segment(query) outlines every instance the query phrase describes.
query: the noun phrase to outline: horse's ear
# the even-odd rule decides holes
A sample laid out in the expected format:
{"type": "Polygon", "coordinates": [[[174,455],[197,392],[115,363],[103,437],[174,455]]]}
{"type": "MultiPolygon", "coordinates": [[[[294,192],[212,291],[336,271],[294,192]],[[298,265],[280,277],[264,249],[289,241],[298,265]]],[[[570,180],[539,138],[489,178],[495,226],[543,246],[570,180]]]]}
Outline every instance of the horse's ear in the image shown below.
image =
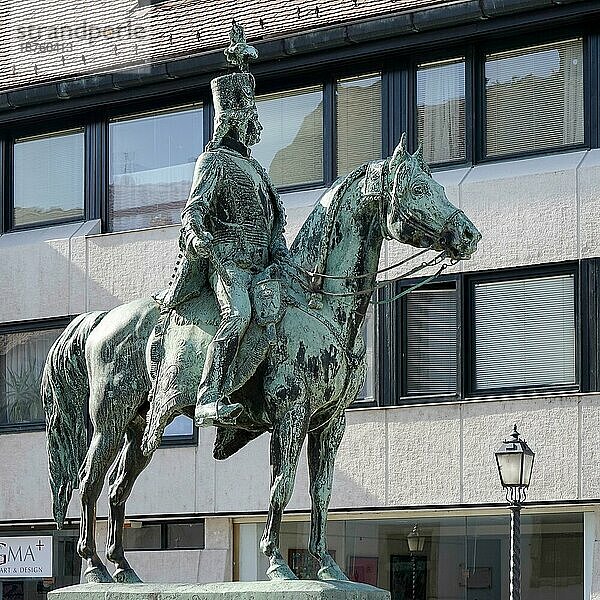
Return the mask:
{"type": "Polygon", "coordinates": [[[405,161],[407,155],[406,146],[406,133],[403,133],[399,142],[395,149],[390,162],[390,168],[397,167],[405,161]]]}
{"type": "Polygon", "coordinates": [[[413,154],[413,158],[416,160],[420,168],[425,172],[430,175],[431,173],[429,166],[424,160],[422,144],[419,144],[417,151],[413,154]]]}

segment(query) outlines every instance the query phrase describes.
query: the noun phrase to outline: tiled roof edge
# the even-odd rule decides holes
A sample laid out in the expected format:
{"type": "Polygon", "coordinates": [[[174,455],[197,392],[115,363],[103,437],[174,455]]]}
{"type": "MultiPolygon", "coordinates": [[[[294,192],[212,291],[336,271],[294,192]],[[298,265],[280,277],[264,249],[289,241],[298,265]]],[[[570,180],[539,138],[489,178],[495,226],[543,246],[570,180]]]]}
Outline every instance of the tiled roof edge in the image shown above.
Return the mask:
{"type": "MultiPolygon", "coordinates": [[[[356,44],[472,23],[477,21],[570,4],[589,2],[589,0],[465,0],[404,13],[394,14],[336,26],[313,30],[279,39],[273,39],[254,43],[259,52],[259,62],[263,62],[356,44]]],[[[10,90],[0,93],[0,113],[12,109],[61,101],[142,86],[163,81],[201,75],[221,71],[227,67],[222,50],[220,49],[188,57],[131,67],[106,73],[94,74],[10,90]]]]}

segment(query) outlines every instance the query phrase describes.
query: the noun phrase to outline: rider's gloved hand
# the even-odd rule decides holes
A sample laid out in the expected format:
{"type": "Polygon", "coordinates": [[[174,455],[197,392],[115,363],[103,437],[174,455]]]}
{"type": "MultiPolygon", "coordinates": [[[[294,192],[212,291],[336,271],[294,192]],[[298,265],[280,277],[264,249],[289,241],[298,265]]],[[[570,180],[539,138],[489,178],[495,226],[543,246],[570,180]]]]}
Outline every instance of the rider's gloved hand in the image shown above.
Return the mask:
{"type": "Polygon", "coordinates": [[[188,256],[194,258],[198,257],[203,258],[207,258],[210,253],[210,248],[213,238],[213,236],[207,231],[201,231],[197,233],[190,229],[182,229],[180,237],[180,247],[188,256]]]}

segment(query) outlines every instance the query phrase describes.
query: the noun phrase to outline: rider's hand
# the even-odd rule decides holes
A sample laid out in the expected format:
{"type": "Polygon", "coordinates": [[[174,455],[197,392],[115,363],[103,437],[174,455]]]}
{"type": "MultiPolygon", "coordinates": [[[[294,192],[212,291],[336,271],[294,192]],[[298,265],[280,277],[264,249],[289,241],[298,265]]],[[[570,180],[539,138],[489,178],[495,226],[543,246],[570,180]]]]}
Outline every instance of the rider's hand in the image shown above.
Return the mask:
{"type": "Polygon", "coordinates": [[[181,245],[188,256],[193,257],[207,258],[210,253],[210,247],[213,237],[208,231],[202,231],[197,233],[190,230],[186,232],[182,231],[181,238],[181,245]]]}
{"type": "Polygon", "coordinates": [[[191,245],[194,252],[196,256],[203,258],[207,258],[210,253],[210,248],[213,238],[213,236],[208,232],[202,232],[198,235],[194,235],[191,239],[191,245]]]}

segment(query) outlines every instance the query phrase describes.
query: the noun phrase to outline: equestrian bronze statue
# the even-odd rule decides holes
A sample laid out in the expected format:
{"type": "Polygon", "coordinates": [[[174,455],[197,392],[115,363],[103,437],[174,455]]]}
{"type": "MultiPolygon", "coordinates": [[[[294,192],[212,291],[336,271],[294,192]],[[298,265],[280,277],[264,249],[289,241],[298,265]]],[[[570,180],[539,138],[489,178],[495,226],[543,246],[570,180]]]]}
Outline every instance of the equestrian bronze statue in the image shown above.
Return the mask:
{"type": "Polygon", "coordinates": [[[80,488],[81,524],[78,552],[87,561],[86,580],[98,582],[139,582],[124,554],[122,538],[126,501],[139,474],[148,465],[167,424],[180,413],[217,427],[213,457],[225,460],[261,434],[269,432],[272,473],[268,517],[260,547],[269,560],[268,578],[295,579],[278,546],[282,514],[291,497],[301,447],[307,437],[312,510],[309,549],[319,564],[319,579],[347,579],[327,549],[326,527],[335,458],[345,427],[345,411],[362,387],[366,372],[365,347],[361,331],[366,313],[375,291],[386,284],[376,281],[384,238],[436,253],[422,265],[436,266],[437,273],[449,263],[471,257],[481,236],[470,220],[447,200],[443,188],[432,177],[420,151],[408,154],[403,136],[392,157],[364,164],[334,183],[318,201],[288,251],[282,238],[284,218],[280,200],[266,173],[246,152],[261,130],[255,113],[253,80],[244,68],[256,51],[246,45],[238,29],[227,52],[239,70],[225,85],[212,83],[217,108],[214,138],[198,161],[190,198],[184,211],[180,245],[182,253],[173,284],[164,293],[124,304],[106,312],[84,313],[72,321],[50,350],[43,374],[42,395],[47,418],[49,469],[55,521],[62,527],[73,489],[80,488]],[[112,578],[95,549],[95,506],[109,470],[109,529],[106,556],[117,568],[112,578]],[[238,199],[245,207],[238,215],[231,212],[238,199]],[[237,111],[236,118],[227,119],[226,110],[237,111]],[[87,415],[91,424],[90,441],[86,427],[87,415]]]}

